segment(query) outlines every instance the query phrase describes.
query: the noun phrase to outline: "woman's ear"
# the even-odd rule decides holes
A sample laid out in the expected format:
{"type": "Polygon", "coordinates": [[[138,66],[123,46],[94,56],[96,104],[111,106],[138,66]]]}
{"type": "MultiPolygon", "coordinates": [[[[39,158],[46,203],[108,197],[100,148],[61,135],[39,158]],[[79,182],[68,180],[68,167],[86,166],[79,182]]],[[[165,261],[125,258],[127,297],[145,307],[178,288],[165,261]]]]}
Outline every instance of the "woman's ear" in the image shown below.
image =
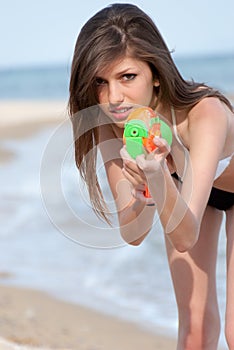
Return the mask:
{"type": "Polygon", "coordinates": [[[160,86],[160,84],[159,80],[154,80],[153,83],[154,86],[156,87],[160,86]]]}

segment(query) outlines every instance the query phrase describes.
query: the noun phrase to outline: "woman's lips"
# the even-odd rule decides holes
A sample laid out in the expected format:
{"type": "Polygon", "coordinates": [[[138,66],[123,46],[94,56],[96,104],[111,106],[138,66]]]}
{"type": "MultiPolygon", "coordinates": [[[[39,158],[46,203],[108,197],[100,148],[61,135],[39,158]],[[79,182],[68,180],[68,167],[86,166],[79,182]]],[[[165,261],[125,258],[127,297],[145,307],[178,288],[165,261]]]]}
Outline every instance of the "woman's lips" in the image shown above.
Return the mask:
{"type": "Polygon", "coordinates": [[[109,110],[110,115],[111,113],[112,118],[116,119],[117,120],[123,120],[127,119],[127,118],[129,114],[132,110],[133,107],[124,107],[120,108],[113,108],[109,110]]]}

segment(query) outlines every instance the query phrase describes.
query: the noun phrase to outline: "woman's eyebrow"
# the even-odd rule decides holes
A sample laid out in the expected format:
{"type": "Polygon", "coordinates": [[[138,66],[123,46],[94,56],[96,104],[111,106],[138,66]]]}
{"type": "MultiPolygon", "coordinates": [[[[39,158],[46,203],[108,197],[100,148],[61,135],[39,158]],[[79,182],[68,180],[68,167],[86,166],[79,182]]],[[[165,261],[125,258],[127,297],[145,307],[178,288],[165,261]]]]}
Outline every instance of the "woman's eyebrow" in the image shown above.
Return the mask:
{"type": "MultiPolygon", "coordinates": [[[[125,74],[129,72],[130,70],[130,72],[134,72],[139,70],[139,68],[134,66],[130,66],[128,67],[127,67],[119,71],[116,71],[115,75],[118,76],[124,75],[125,74]]],[[[104,76],[109,76],[109,73],[104,71],[104,70],[102,71],[97,73],[96,77],[101,78],[106,77],[104,76]]]]}
{"type": "Polygon", "coordinates": [[[132,66],[128,67],[117,73],[118,74],[123,74],[127,72],[128,71],[133,71],[137,70],[137,67],[130,67],[132,66]]]}
{"type": "Polygon", "coordinates": [[[138,71],[137,67],[129,67],[125,68],[119,71],[117,71],[115,75],[118,76],[120,76],[130,72],[130,73],[134,73],[138,71]]]}

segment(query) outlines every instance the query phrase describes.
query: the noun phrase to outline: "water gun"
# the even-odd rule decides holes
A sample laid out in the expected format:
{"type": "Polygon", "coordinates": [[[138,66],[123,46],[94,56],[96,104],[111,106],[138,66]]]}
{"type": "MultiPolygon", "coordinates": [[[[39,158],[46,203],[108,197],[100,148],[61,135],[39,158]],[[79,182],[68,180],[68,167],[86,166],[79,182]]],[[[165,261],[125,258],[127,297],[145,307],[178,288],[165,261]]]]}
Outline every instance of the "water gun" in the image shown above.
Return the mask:
{"type": "MultiPolygon", "coordinates": [[[[154,137],[161,137],[165,139],[170,146],[172,143],[172,133],[170,128],[159,116],[155,111],[148,107],[139,107],[130,113],[125,124],[124,132],[123,137],[123,142],[126,146],[127,151],[134,160],[138,155],[150,153],[154,151],[157,147],[153,141],[154,137]]],[[[151,197],[147,186],[145,188],[144,195],[147,199],[151,197]]]]}

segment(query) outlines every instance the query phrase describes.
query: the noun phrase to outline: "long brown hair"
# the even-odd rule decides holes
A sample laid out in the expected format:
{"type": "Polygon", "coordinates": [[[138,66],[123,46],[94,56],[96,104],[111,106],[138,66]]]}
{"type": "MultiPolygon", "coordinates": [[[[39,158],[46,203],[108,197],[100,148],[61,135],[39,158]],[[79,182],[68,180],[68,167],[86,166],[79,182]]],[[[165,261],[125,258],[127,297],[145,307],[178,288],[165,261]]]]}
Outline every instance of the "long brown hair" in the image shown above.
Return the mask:
{"type": "Polygon", "coordinates": [[[148,63],[152,71],[153,77],[160,81],[160,85],[157,89],[157,101],[163,104],[168,104],[176,108],[191,108],[203,98],[207,96],[216,96],[232,110],[231,104],[220,92],[209,87],[202,83],[197,83],[193,81],[185,81],[179,72],[174,62],[163,38],[151,18],[135,5],[129,4],[113,4],[103,9],[89,19],[80,32],[75,47],[71,70],[69,106],[74,135],[76,164],[82,177],[87,185],[92,206],[97,215],[109,222],[108,213],[96,173],[97,147],[99,140],[98,124],[93,122],[95,117],[92,113],[86,113],[86,109],[99,103],[96,90],[95,79],[97,72],[104,68],[115,59],[123,57],[127,54],[148,63]]]}

